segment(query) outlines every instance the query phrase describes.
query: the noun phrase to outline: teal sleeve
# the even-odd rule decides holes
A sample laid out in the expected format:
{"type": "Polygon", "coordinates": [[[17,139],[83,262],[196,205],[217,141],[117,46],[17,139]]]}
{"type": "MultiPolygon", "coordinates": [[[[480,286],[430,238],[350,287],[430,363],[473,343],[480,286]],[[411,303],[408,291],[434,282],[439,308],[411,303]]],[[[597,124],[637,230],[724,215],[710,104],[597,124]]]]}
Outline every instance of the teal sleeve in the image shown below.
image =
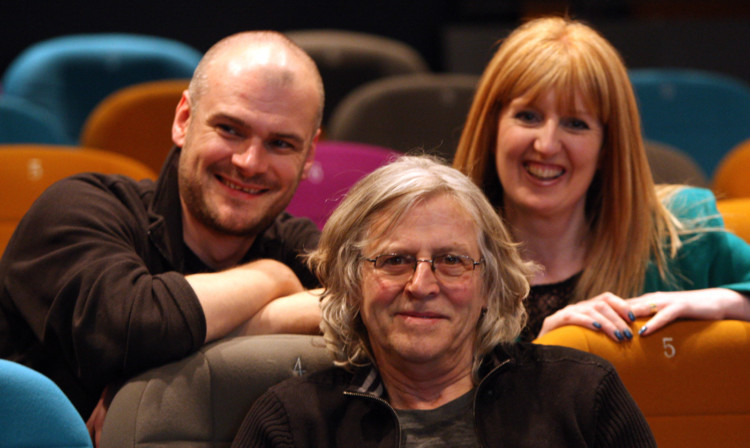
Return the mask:
{"type": "Polygon", "coordinates": [[[719,287],[731,289],[750,296],[750,246],[745,241],[729,232],[719,229],[723,227],[723,221],[716,206],[715,198],[709,190],[696,188],[686,188],[677,193],[667,204],[670,211],[688,227],[703,228],[708,230],[686,235],[682,238],[683,244],[676,257],[667,264],[672,278],[662,280],[653,262],[648,268],[643,292],[690,290],[719,287]]]}

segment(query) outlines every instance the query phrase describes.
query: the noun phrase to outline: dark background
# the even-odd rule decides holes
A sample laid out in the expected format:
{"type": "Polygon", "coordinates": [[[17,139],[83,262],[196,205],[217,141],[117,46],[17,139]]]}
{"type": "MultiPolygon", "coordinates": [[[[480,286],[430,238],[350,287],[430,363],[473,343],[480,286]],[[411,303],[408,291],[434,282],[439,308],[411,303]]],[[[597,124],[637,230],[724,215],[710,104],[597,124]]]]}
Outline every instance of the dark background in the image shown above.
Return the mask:
{"type": "Polygon", "coordinates": [[[683,67],[711,70],[735,76],[750,84],[750,1],[704,0],[580,0],[576,1],[466,0],[398,0],[314,1],[292,0],[262,1],[215,0],[211,1],[135,0],[126,2],[92,1],[3,0],[0,14],[0,73],[26,47],[40,40],[65,34],[99,32],[121,32],[149,34],[177,39],[203,52],[214,42],[231,33],[251,29],[275,29],[280,31],[315,28],[338,28],[374,33],[402,40],[416,48],[436,71],[479,73],[492,52],[493,44],[525,17],[542,13],[567,13],[595,25],[621,52],[629,67],[683,67]]]}

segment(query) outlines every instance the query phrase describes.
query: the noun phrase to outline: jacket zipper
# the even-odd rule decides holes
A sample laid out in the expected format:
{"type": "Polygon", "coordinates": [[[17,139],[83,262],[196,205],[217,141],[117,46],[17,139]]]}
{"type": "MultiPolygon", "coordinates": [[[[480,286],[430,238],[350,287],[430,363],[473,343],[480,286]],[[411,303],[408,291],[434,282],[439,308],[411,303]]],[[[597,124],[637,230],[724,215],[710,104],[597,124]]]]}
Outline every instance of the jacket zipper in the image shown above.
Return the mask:
{"type": "Polygon", "coordinates": [[[485,383],[487,379],[494,375],[496,372],[510,362],[510,359],[506,359],[497,366],[495,367],[486,375],[483,378],[477,386],[474,397],[472,409],[472,414],[474,425],[475,432],[480,446],[480,448],[484,448],[485,446],[483,439],[480,434],[477,422],[477,403],[480,392],[480,390],[485,383]]]}
{"type": "Polygon", "coordinates": [[[397,430],[397,448],[401,446],[401,432],[400,425],[397,414],[394,408],[385,400],[379,397],[375,396],[371,394],[356,392],[348,391],[344,391],[344,395],[354,396],[377,401],[385,405],[390,411],[395,421],[397,430]]]}

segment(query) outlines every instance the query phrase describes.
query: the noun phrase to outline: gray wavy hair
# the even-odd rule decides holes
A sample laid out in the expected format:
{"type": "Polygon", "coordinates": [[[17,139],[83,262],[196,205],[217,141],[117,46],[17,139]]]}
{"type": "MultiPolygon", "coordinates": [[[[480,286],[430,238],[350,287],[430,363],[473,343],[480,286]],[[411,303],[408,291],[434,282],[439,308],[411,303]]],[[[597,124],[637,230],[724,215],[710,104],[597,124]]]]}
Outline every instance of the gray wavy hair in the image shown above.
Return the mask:
{"type": "Polygon", "coordinates": [[[534,269],[532,265],[523,261],[501,219],[479,188],[465,175],[430,156],[404,156],[376,170],[354,185],[326,223],[317,249],[308,255],[308,263],[323,285],[321,328],[328,348],[333,354],[335,364],[347,368],[375,363],[367,332],[360,315],[363,248],[389,232],[416,203],[438,195],[450,195],[470,214],[477,226],[477,240],[481,255],[484,260],[481,294],[487,297],[487,310],[477,325],[472,371],[475,379],[482,358],[500,343],[515,340],[523,327],[526,317],[522,301],[529,293],[529,277],[534,269]],[[370,231],[373,219],[388,216],[388,223],[381,234],[375,235],[370,231]]]}

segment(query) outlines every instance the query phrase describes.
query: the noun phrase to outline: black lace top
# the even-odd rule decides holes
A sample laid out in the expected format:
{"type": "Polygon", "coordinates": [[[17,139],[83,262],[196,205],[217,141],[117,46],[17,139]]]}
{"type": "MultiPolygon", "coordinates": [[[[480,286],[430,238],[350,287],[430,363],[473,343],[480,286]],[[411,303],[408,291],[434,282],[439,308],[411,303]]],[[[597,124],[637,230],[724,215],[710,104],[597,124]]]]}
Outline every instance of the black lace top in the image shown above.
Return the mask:
{"type": "Polygon", "coordinates": [[[530,341],[534,340],[540,331],[545,318],[566,306],[572,298],[574,289],[581,274],[579,273],[571,277],[558,283],[535,285],[532,286],[528,297],[525,302],[526,311],[528,316],[528,320],[519,338],[524,341],[530,341]]]}

